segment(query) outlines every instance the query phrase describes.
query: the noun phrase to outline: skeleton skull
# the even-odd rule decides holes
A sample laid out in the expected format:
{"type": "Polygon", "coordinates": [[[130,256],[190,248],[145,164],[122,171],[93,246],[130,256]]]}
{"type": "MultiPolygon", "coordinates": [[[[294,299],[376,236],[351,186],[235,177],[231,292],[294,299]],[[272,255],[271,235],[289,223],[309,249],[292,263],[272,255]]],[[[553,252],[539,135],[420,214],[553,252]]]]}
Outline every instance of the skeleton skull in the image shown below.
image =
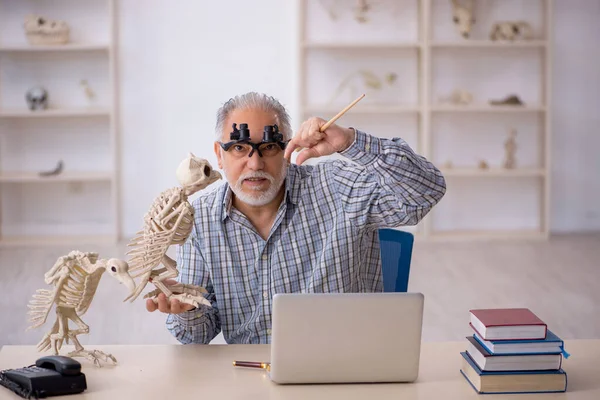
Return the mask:
{"type": "Polygon", "coordinates": [[[452,0],[453,10],[453,22],[456,24],[460,34],[465,38],[469,38],[472,26],[475,22],[474,13],[474,0],[470,0],[466,5],[461,5],[458,0],[452,0]]]}
{"type": "Polygon", "coordinates": [[[129,267],[128,263],[122,260],[116,259],[108,259],[106,267],[106,271],[112,276],[127,287],[131,294],[135,289],[136,285],[135,282],[129,273],[129,267]]]}
{"type": "Polygon", "coordinates": [[[26,99],[28,106],[30,110],[42,110],[47,108],[48,104],[48,94],[45,88],[38,86],[39,87],[34,87],[28,90],[26,94],[26,99]]]}
{"type": "Polygon", "coordinates": [[[201,189],[209,185],[222,178],[221,174],[213,169],[207,160],[197,157],[193,153],[189,153],[188,157],[182,161],[176,171],[176,175],[179,182],[185,189],[185,194],[189,196],[201,189]]]}

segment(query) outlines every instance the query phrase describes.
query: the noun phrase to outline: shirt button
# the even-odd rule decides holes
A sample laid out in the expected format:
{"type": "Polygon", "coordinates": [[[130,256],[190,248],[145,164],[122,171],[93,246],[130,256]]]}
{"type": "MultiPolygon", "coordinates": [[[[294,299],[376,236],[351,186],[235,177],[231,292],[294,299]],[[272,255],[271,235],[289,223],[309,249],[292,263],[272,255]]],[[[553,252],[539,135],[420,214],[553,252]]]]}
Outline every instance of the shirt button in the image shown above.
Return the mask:
{"type": "Polygon", "coordinates": [[[267,331],[267,335],[271,335],[272,332],[271,329],[267,329],[266,333],[267,331]]]}
{"type": "Polygon", "coordinates": [[[263,296],[265,299],[268,298],[268,293],[267,292],[263,292],[263,296]]]}
{"type": "Polygon", "coordinates": [[[262,260],[267,260],[268,258],[268,257],[265,253],[262,257],[262,260]]]}
{"type": "Polygon", "coordinates": [[[365,148],[368,152],[370,149],[370,145],[367,144],[365,147],[365,148]]]}

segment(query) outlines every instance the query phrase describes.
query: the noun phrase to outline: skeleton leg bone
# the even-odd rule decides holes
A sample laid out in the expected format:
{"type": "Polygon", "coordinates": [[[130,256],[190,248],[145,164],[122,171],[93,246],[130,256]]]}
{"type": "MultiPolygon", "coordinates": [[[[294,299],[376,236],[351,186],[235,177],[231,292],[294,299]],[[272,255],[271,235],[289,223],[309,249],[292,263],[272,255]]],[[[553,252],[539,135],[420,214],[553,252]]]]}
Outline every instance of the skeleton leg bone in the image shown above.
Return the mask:
{"type": "Polygon", "coordinates": [[[166,279],[172,278],[176,278],[178,274],[176,267],[176,261],[172,259],[168,256],[164,255],[162,259],[162,263],[165,267],[165,268],[158,270],[158,275],[153,274],[152,278],[153,282],[158,281],[162,281],[166,279]]]}
{"type": "Polygon", "coordinates": [[[70,331],[69,335],[75,346],[75,350],[68,354],[69,357],[84,357],[92,361],[96,365],[100,367],[102,366],[101,361],[108,362],[109,360],[114,363],[118,362],[112,354],[108,354],[98,350],[85,350],[79,341],[76,336],[80,334],[85,334],[89,333],[89,327],[77,314],[73,308],[67,314],[68,319],[72,320],[80,329],[70,331]]]}
{"type": "Polygon", "coordinates": [[[160,272],[158,276],[152,277],[152,281],[157,288],[157,289],[145,295],[144,298],[152,298],[156,304],[158,294],[163,293],[167,296],[168,300],[176,299],[183,303],[192,305],[199,308],[199,304],[204,304],[211,306],[210,302],[203,297],[202,293],[208,293],[205,289],[197,286],[178,283],[173,285],[168,285],[163,282],[164,280],[177,277],[176,261],[165,255],[163,257],[162,263],[166,268],[159,270],[160,272]]]}
{"type": "Polygon", "coordinates": [[[38,352],[43,352],[48,350],[52,347],[50,339],[50,335],[57,334],[59,329],[59,321],[58,316],[50,332],[46,333],[42,339],[37,345],[37,348],[38,352]]]}
{"type": "MultiPolygon", "coordinates": [[[[212,306],[210,302],[201,294],[208,293],[204,288],[198,286],[178,283],[173,285],[169,285],[167,289],[173,293],[168,299],[176,299],[183,303],[192,305],[199,308],[199,304],[204,304],[208,306],[212,306]]],[[[151,298],[157,304],[157,296],[161,293],[163,293],[163,289],[159,288],[146,294],[144,298],[151,298]]],[[[159,283],[164,285],[164,281],[159,283]]],[[[157,281],[156,286],[158,287],[157,281]]]]}
{"type": "Polygon", "coordinates": [[[58,325],[58,332],[50,334],[49,337],[51,345],[54,355],[58,355],[63,343],[69,332],[68,325],[68,321],[65,312],[66,308],[57,305],[56,310],[58,325]]]}
{"type": "MultiPolygon", "coordinates": [[[[205,289],[199,286],[187,284],[177,283],[172,285],[167,285],[169,290],[174,294],[190,294],[195,296],[199,296],[209,293],[205,289]]],[[[156,296],[161,293],[165,293],[160,289],[156,289],[144,295],[144,298],[150,298],[156,296]]]]}

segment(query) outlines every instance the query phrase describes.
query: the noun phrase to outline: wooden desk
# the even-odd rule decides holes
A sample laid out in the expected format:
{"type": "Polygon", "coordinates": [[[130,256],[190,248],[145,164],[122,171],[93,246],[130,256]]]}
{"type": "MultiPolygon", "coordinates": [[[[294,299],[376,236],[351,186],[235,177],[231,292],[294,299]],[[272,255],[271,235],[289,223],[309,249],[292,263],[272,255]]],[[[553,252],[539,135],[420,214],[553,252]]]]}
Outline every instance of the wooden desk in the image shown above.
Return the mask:
{"type": "MultiPolygon", "coordinates": [[[[459,372],[461,360],[460,352],[465,350],[465,342],[433,343],[423,343],[421,355],[420,374],[417,383],[407,384],[297,385],[285,386],[272,383],[264,370],[233,368],[232,360],[269,360],[269,345],[205,345],[111,346],[85,346],[113,353],[119,361],[119,365],[97,368],[86,360],[82,360],[83,370],[87,377],[88,390],[81,395],[59,397],[66,399],[113,399],[179,399],[196,398],[210,400],[215,399],[358,399],[363,400],[386,399],[436,399],[453,400],[480,399],[485,396],[491,400],[515,399],[600,399],[600,340],[578,341],[568,341],[565,346],[571,357],[563,362],[563,367],[568,375],[568,393],[513,395],[479,395],[473,390],[459,372]]],[[[40,355],[33,346],[4,346],[0,352],[0,369],[16,368],[32,364],[40,355]]],[[[20,399],[16,395],[1,386],[0,399],[20,399]]]]}

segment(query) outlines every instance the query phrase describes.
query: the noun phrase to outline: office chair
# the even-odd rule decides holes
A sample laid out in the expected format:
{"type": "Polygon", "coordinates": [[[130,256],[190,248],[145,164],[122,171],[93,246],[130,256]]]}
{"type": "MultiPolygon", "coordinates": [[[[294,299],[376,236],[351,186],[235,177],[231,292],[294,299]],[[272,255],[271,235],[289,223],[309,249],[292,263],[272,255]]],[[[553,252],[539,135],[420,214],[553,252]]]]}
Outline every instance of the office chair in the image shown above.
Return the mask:
{"type": "Polygon", "coordinates": [[[384,292],[406,292],[407,290],[414,237],[410,232],[401,231],[393,229],[379,229],[379,236],[382,268],[384,292]]]}

